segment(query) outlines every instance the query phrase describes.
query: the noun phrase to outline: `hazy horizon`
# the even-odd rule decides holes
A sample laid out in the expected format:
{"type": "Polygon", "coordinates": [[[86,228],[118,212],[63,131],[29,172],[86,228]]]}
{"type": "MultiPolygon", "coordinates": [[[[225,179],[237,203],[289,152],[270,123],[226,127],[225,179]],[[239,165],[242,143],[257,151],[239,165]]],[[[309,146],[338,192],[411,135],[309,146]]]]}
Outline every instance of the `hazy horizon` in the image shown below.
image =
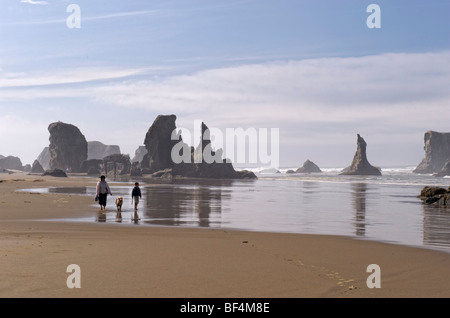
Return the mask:
{"type": "Polygon", "coordinates": [[[334,1],[252,0],[213,2],[204,0],[126,1],[54,1],[13,0],[0,3],[0,151],[1,156],[18,156],[24,165],[31,164],[49,143],[48,124],[59,121],[76,125],[89,141],[99,141],[107,145],[117,145],[132,158],[136,149],[143,144],[146,132],[159,114],[177,114],[177,126],[193,130],[194,120],[203,120],[208,126],[224,130],[228,128],[280,128],[280,167],[300,167],[308,158],[321,167],[344,167],[350,164],[356,150],[356,135],[360,134],[367,143],[368,160],[375,166],[418,165],[425,155],[423,136],[426,131],[450,132],[450,76],[450,1],[355,1],[342,3],[334,1]],[[381,10],[381,28],[368,28],[366,7],[372,3],[378,4],[381,10]],[[81,28],[68,28],[67,18],[72,14],[66,10],[72,2],[80,7],[81,28]]]}

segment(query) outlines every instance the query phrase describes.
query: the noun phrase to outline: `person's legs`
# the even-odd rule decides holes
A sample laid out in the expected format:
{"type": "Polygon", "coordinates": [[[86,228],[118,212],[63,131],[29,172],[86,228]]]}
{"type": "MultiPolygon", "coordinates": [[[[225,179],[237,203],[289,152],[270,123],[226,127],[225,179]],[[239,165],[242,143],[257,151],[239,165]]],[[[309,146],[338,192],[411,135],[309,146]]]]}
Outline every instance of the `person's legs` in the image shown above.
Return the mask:
{"type": "Polygon", "coordinates": [[[105,210],[106,208],[106,202],[107,194],[100,194],[99,197],[99,203],[101,207],[101,210],[105,210]]]}
{"type": "Polygon", "coordinates": [[[134,199],[134,207],[135,211],[137,211],[139,202],[139,196],[136,196],[132,199],[134,199]]]}

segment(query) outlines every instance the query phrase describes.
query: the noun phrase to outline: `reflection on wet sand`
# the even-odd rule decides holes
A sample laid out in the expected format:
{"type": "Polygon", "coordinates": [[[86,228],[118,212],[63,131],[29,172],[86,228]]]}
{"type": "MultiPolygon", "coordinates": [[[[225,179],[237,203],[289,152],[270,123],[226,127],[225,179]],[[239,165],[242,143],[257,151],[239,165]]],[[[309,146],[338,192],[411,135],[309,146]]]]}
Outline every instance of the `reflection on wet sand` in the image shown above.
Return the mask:
{"type": "Polygon", "coordinates": [[[353,203],[356,212],[355,219],[355,232],[357,236],[365,236],[366,224],[365,216],[366,214],[366,199],[367,183],[352,183],[351,186],[352,190],[351,192],[354,199],[353,203]]]}
{"type": "Polygon", "coordinates": [[[433,206],[431,205],[423,205],[423,242],[425,245],[446,246],[450,246],[450,213],[449,208],[433,206]]]}
{"type": "Polygon", "coordinates": [[[146,203],[144,213],[145,223],[172,226],[194,224],[200,227],[210,227],[212,222],[216,222],[215,226],[220,225],[220,218],[222,211],[222,199],[224,192],[222,187],[224,183],[201,181],[188,184],[176,184],[152,186],[148,186],[144,188],[146,203]]]}
{"type": "Polygon", "coordinates": [[[100,211],[97,213],[96,222],[101,222],[99,223],[106,222],[107,219],[106,214],[107,213],[101,212],[100,211]]]}

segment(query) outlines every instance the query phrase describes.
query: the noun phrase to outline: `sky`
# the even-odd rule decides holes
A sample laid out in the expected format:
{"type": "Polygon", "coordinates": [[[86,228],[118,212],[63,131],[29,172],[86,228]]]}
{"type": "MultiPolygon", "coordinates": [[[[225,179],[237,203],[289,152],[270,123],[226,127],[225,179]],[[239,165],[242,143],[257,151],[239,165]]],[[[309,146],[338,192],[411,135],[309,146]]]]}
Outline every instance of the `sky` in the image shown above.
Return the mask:
{"type": "MultiPolygon", "coordinates": [[[[24,164],[31,164],[49,143],[48,124],[59,121],[76,125],[88,140],[120,146],[122,152],[133,157],[136,149],[143,144],[146,132],[158,115],[176,114],[178,126],[194,132],[195,122],[202,120],[210,127],[224,132],[228,129],[279,129],[279,141],[270,148],[279,151],[279,167],[299,167],[308,159],[323,167],[344,167],[350,164],[356,150],[357,133],[365,139],[370,163],[377,166],[416,165],[424,158],[424,133],[429,130],[450,132],[450,0],[345,1],[325,0],[316,1],[288,0],[162,0],[158,1],[124,0],[1,0],[0,5],[0,156],[19,156],[24,164]],[[367,8],[371,3],[379,6],[379,20],[374,20],[367,8]],[[369,28],[367,19],[379,22],[379,28],[369,28]]],[[[247,164],[236,162],[236,167],[247,164]]]]}

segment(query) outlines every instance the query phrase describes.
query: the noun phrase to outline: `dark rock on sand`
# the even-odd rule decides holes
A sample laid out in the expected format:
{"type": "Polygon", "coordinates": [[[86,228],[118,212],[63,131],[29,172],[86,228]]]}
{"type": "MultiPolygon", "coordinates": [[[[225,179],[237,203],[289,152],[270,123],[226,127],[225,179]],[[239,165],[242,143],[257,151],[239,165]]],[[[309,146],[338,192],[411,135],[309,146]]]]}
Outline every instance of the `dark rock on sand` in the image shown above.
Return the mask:
{"type": "Polygon", "coordinates": [[[450,133],[443,133],[432,131],[427,131],[424,135],[424,143],[425,157],[422,161],[416,168],[413,172],[418,173],[424,174],[435,173],[439,173],[443,168],[445,164],[450,158],[450,133]]]}
{"type": "Polygon", "coordinates": [[[434,174],[434,176],[439,177],[450,176],[450,160],[448,160],[444,165],[444,166],[441,171],[436,174],[434,174]]]}
{"type": "Polygon", "coordinates": [[[0,169],[18,170],[23,171],[23,169],[24,169],[21,161],[20,158],[13,156],[9,156],[5,157],[3,155],[1,159],[0,157],[0,169]]]}
{"type": "Polygon", "coordinates": [[[297,172],[295,171],[290,169],[286,171],[286,174],[294,174],[297,172]]]}
{"type": "Polygon", "coordinates": [[[355,154],[354,158],[350,166],[345,169],[341,172],[341,175],[381,175],[380,169],[373,166],[369,162],[367,158],[366,151],[367,145],[364,139],[357,133],[357,150],[355,154]]]}
{"type": "Polygon", "coordinates": [[[314,163],[312,161],[308,160],[306,160],[303,165],[303,166],[297,169],[296,172],[297,173],[322,173],[321,169],[314,163]]]}
{"type": "Polygon", "coordinates": [[[208,128],[203,122],[201,128],[201,139],[197,148],[190,147],[184,143],[180,134],[177,134],[175,122],[176,120],[176,115],[159,115],[155,120],[146,135],[144,143],[147,151],[141,163],[141,167],[144,174],[151,174],[152,177],[163,178],[181,177],[190,178],[207,178],[230,179],[257,178],[251,171],[236,171],[228,160],[222,158],[222,150],[213,151],[208,128]],[[175,163],[172,159],[172,148],[179,157],[180,161],[175,163]]]}
{"type": "Polygon", "coordinates": [[[50,169],[60,169],[64,171],[76,172],[80,172],[82,162],[87,160],[87,155],[88,149],[87,142],[85,137],[76,126],[60,122],[56,122],[49,125],[48,129],[50,133],[50,143],[49,147],[50,155],[50,169]]]}
{"type": "Polygon", "coordinates": [[[88,144],[88,160],[93,159],[102,159],[110,155],[116,154],[120,154],[121,152],[120,147],[117,145],[106,145],[98,141],[89,141],[88,144]]]}
{"type": "Polygon", "coordinates": [[[450,207],[450,188],[446,189],[441,187],[433,187],[425,186],[421,191],[420,195],[418,196],[422,201],[424,204],[429,205],[435,205],[445,207],[450,207]]]}
{"type": "Polygon", "coordinates": [[[38,160],[35,160],[32,165],[31,170],[30,172],[32,173],[36,173],[40,174],[44,173],[45,170],[44,170],[42,166],[39,162],[38,160]]]}
{"type": "Polygon", "coordinates": [[[62,177],[67,177],[67,175],[63,170],[59,169],[53,169],[51,170],[47,170],[41,175],[44,176],[62,177]]]}

